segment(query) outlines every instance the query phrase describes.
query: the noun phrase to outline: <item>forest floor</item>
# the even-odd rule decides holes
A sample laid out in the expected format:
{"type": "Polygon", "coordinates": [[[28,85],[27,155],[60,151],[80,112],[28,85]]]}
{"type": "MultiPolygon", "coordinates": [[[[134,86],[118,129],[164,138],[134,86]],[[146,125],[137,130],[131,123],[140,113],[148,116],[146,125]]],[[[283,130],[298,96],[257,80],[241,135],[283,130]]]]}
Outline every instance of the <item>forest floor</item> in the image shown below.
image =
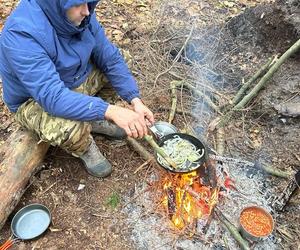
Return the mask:
{"type": "MultiPolygon", "coordinates": [[[[220,106],[233,97],[243,79],[247,80],[273,55],[282,53],[295,42],[295,37],[289,31],[289,25],[285,25],[280,15],[274,16],[275,1],[233,0],[229,1],[209,0],[197,1],[193,0],[171,1],[141,0],[105,0],[100,2],[96,12],[99,20],[105,28],[109,38],[120,47],[129,50],[133,58],[132,71],[140,86],[143,99],[153,112],[157,121],[167,121],[171,104],[170,81],[181,79],[193,79],[194,83],[203,80],[203,72],[199,70],[201,51],[207,55],[205,64],[213,71],[213,81],[202,81],[208,84],[205,89],[212,87],[222,94],[218,102],[220,106]],[[192,33],[182,57],[175,61],[176,56],[191,32],[192,33]]],[[[127,215],[124,209],[137,185],[144,181],[157,169],[145,166],[141,171],[133,173],[145,161],[124,141],[113,141],[95,134],[97,145],[113,165],[113,173],[109,178],[97,179],[87,174],[81,162],[58,148],[50,148],[44,161],[42,170],[34,176],[14,213],[23,206],[33,203],[42,203],[48,207],[52,215],[52,224],[44,235],[34,240],[19,243],[11,249],[140,249],[132,239],[132,225],[128,224],[127,215]]],[[[286,62],[274,76],[267,87],[258,95],[250,105],[232,119],[225,128],[226,149],[224,155],[253,161],[259,158],[284,171],[291,172],[300,169],[300,119],[280,116],[274,106],[290,101],[300,101],[300,77],[299,56],[294,56],[286,62]]],[[[218,114],[212,110],[206,111],[199,103],[199,98],[194,97],[189,90],[183,89],[178,95],[178,109],[182,111],[176,114],[173,124],[180,129],[190,127],[203,137],[210,147],[216,148],[216,136],[208,130],[208,125],[218,114]]],[[[299,249],[300,215],[300,196],[298,192],[291,200],[285,211],[277,217],[275,235],[279,239],[278,249],[299,249]]],[[[17,127],[5,105],[0,100],[0,144],[4,144],[8,137],[17,127]]],[[[0,31],[7,17],[18,3],[11,0],[2,0],[0,4],[0,31]]],[[[280,194],[288,181],[267,175],[280,194]]],[[[1,242],[10,236],[10,217],[0,234],[1,242]]],[[[202,90],[203,86],[198,84],[197,88],[202,90]]]]}

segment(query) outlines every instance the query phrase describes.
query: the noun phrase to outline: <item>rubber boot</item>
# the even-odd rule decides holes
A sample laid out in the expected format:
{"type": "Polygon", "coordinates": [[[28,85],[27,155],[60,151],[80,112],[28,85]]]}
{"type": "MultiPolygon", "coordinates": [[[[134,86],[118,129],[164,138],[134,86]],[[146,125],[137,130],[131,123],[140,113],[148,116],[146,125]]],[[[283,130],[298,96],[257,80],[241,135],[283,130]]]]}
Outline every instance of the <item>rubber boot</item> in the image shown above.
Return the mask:
{"type": "Polygon", "coordinates": [[[112,170],[112,167],[108,160],[106,159],[100,151],[94,140],[93,139],[87,151],[81,156],[80,157],[82,160],[88,172],[89,173],[94,176],[103,178],[106,177],[111,174],[112,170]]]}
{"type": "Polygon", "coordinates": [[[101,134],[112,139],[120,139],[118,140],[124,139],[128,136],[127,135],[124,129],[121,128],[115,124],[109,121],[105,120],[100,120],[102,121],[95,121],[91,123],[92,127],[92,133],[96,133],[101,134]]]}

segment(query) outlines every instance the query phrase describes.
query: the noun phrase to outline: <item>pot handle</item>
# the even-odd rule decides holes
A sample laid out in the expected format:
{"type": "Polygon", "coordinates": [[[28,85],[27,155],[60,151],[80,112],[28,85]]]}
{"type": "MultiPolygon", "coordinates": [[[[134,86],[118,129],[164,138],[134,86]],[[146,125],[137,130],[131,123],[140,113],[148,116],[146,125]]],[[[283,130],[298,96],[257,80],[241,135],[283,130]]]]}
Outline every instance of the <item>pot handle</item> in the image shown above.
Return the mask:
{"type": "Polygon", "coordinates": [[[10,248],[13,244],[17,242],[18,239],[13,239],[13,236],[11,236],[7,241],[0,246],[0,250],[6,250],[10,248]]]}
{"type": "Polygon", "coordinates": [[[154,125],[150,127],[149,126],[149,130],[153,133],[157,140],[161,140],[163,138],[164,134],[163,134],[157,129],[155,125],[154,125]]]}

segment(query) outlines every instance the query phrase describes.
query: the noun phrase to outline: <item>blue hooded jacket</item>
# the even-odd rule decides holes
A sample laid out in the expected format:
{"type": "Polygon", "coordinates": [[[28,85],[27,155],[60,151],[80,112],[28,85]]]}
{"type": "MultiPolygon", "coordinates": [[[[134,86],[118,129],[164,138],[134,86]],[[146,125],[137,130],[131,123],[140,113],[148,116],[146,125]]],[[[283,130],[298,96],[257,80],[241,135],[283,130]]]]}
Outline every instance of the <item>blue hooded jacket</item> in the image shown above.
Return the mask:
{"type": "Polygon", "coordinates": [[[38,102],[43,109],[51,115],[68,119],[83,121],[102,120],[109,104],[98,97],[93,97],[72,91],[85,81],[92,69],[92,63],[96,65],[106,76],[121,97],[128,102],[140,95],[135,81],[119,51],[106,37],[103,29],[96,19],[94,11],[98,1],[84,0],[21,0],[19,5],[7,20],[0,39],[0,72],[3,84],[3,98],[5,103],[12,112],[16,112],[19,106],[31,97],[38,102]],[[69,21],[66,16],[66,10],[73,6],[87,3],[91,14],[83,20],[80,26],[76,26],[69,21]]]}

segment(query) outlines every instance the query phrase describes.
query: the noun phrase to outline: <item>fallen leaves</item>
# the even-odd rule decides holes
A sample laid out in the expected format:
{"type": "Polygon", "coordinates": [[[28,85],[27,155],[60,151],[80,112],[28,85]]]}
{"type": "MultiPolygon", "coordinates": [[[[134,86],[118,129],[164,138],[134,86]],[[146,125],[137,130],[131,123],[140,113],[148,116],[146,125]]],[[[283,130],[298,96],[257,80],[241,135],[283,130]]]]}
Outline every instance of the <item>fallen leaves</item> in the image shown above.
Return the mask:
{"type": "Polygon", "coordinates": [[[118,46],[125,47],[130,45],[132,37],[138,34],[142,34],[148,32],[154,25],[153,18],[151,10],[151,4],[153,4],[153,1],[151,2],[147,0],[142,1],[124,0],[115,0],[108,3],[105,1],[101,2],[96,10],[98,20],[102,23],[106,30],[106,34],[112,42],[116,43],[118,46]],[[111,6],[108,8],[109,4],[111,6]]]}

